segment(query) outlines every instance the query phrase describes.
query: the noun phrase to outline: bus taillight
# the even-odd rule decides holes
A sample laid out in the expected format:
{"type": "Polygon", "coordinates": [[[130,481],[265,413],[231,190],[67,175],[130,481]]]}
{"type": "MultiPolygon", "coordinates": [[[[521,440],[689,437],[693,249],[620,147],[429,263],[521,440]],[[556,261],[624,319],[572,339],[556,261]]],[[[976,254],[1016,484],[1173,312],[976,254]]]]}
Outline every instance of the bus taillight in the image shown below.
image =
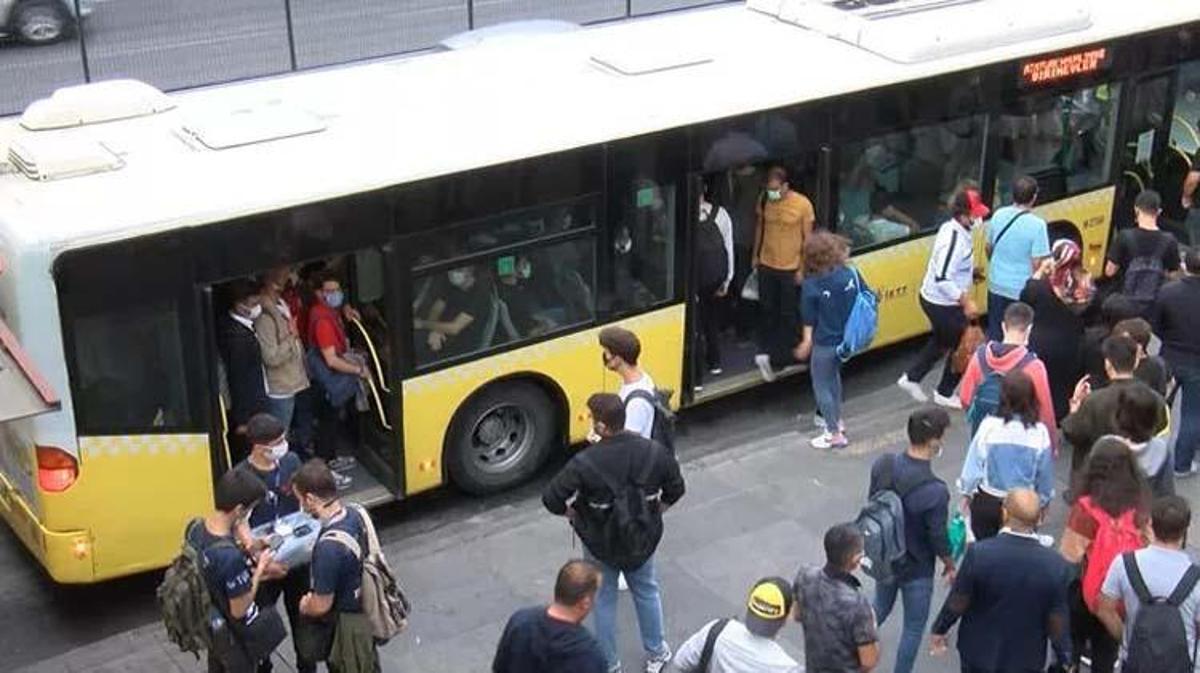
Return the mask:
{"type": "Polygon", "coordinates": [[[41,489],[48,492],[61,492],[66,490],[74,484],[78,476],[78,463],[74,456],[59,448],[47,446],[37,446],[36,450],[38,467],[38,482],[41,489]]]}

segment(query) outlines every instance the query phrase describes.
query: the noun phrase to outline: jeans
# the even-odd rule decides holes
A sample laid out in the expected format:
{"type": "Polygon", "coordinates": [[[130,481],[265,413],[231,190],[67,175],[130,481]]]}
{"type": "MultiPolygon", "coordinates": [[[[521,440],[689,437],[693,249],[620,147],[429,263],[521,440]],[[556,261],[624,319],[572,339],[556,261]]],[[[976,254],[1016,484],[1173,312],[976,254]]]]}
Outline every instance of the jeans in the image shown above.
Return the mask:
{"type": "MultiPolygon", "coordinates": [[[[649,657],[661,657],[667,655],[668,647],[665,641],[660,591],[653,556],[636,570],[623,572],[634,602],[643,648],[649,657]]],[[[601,569],[603,578],[593,609],[594,631],[611,670],[620,663],[616,629],[618,590],[618,570],[596,559],[589,551],[584,555],[601,569]]]]}
{"type": "Polygon", "coordinates": [[[814,345],[810,361],[810,374],[816,405],[830,432],[836,433],[839,426],[842,397],[841,361],[836,352],[837,346],[828,346],[814,345]]]}
{"type": "Polygon", "coordinates": [[[296,404],[296,399],[294,395],[287,397],[272,397],[268,396],[267,400],[266,411],[280,421],[285,428],[290,428],[292,421],[296,404]]]}
{"type": "Polygon", "coordinates": [[[1174,374],[1180,388],[1177,394],[1181,396],[1179,420],[1180,425],[1175,448],[1175,471],[1180,472],[1190,470],[1192,464],[1200,447],[1200,367],[1181,364],[1174,365],[1174,374]]]}
{"type": "Polygon", "coordinates": [[[758,275],[760,313],[759,354],[768,354],[774,367],[783,367],[793,363],[792,350],[798,340],[800,288],[795,281],[795,272],[758,266],[758,275]]]}
{"type": "Polygon", "coordinates": [[[918,653],[930,610],[935,579],[931,576],[902,581],[880,582],[876,584],[875,609],[877,622],[881,626],[889,616],[898,593],[902,595],[903,607],[903,624],[901,637],[897,650],[894,673],[911,673],[918,653]]]}
{"type": "Polygon", "coordinates": [[[1018,301],[989,291],[987,294],[987,306],[988,316],[987,339],[999,342],[1003,340],[1003,334],[1002,325],[1004,313],[1008,306],[1018,301]]]}
{"type": "Polygon", "coordinates": [[[932,325],[931,335],[906,374],[910,381],[919,382],[926,376],[939,359],[945,359],[945,364],[941,379],[937,387],[937,393],[946,397],[953,395],[962,375],[954,372],[951,361],[954,352],[967,326],[966,314],[958,304],[947,306],[930,303],[922,296],[919,303],[932,325]]]}

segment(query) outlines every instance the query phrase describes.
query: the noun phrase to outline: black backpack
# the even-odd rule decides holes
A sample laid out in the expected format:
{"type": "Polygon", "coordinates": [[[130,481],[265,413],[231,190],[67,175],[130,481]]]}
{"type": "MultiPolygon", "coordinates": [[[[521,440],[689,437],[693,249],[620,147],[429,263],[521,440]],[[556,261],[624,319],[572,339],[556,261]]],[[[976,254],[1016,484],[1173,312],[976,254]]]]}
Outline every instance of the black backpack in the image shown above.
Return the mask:
{"type": "Polygon", "coordinates": [[[869,563],[864,565],[864,572],[878,581],[890,581],[901,569],[901,563],[907,555],[907,548],[903,499],[914,490],[931,481],[937,481],[936,477],[902,483],[898,483],[896,477],[896,466],[899,456],[893,453],[884,465],[879,490],[872,494],[854,521],[864,538],[864,554],[869,563]]]}
{"type": "Polygon", "coordinates": [[[726,277],[728,268],[728,254],[723,237],[716,223],[719,207],[715,204],[710,207],[708,217],[702,220],[696,232],[697,287],[705,290],[720,285],[726,277]]]}
{"type": "Polygon", "coordinates": [[[633,399],[641,399],[647,402],[653,407],[654,415],[651,438],[663,446],[673,455],[675,454],[675,429],[677,417],[670,407],[670,400],[673,395],[673,390],[657,388],[652,392],[642,389],[636,389],[630,392],[624,402],[626,408],[633,399]]]}
{"type": "Polygon", "coordinates": [[[645,441],[644,446],[632,450],[629,474],[619,482],[597,466],[585,452],[578,455],[580,465],[595,475],[614,494],[611,503],[590,505],[594,512],[589,518],[592,523],[581,534],[590,551],[604,563],[623,571],[633,571],[639,568],[653,555],[663,534],[662,513],[657,497],[661,494],[659,489],[650,490],[646,486],[657,462],[661,448],[651,441],[645,441]],[[641,456],[642,462],[640,469],[633,471],[637,456],[641,456]]]}
{"type": "Polygon", "coordinates": [[[1139,607],[1130,632],[1126,658],[1121,667],[1122,673],[1192,673],[1195,652],[1189,650],[1183,615],[1180,607],[1200,580],[1200,566],[1191,565],[1168,598],[1153,597],[1149,591],[1137,565],[1134,553],[1123,553],[1122,558],[1128,579],[1139,601],[1139,607]]]}
{"type": "Polygon", "coordinates": [[[1159,291],[1166,279],[1166,272],[1162,259],[1169,248],[1171,240],[1170,235],[1164,233],[1159,238],[1159,242],[1148,255],[1136,255],[1124,271],[1122,294],[1143,308],[1149,307],[1156,299],[1159,291]]]}

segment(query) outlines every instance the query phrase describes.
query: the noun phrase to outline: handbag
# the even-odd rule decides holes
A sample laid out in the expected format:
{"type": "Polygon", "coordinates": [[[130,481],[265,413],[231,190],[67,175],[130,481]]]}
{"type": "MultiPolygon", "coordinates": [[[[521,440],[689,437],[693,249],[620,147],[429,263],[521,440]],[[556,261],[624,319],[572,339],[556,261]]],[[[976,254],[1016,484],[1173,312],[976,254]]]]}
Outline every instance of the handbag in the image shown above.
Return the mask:
{"type": "Polygon", "coordinates": [[[258,614],[247,624],[239,620],[233,630],[236,638],[241,643],[250,659],[255,662],[259,662],[267,660],[275,650],[284,640],[287,634],[282,617],[274,606],[258,607],[258,614]]]}
{"type": "Polygon", "coordinates": [[[978,324],[973,322],[963,332],[951,361],[952,371],[957,374],[963,374],[969,365],[971,359],[980,346],[986,342],[986,336],[983,330],[978,324]]]}
{"type": "Polygon", "coordinates": [[[746,278],[743,284],[740,295],[743,300],[750,301],[758,302],[760,298],[759,287],[758,271],[755,267],[746,278]]]}

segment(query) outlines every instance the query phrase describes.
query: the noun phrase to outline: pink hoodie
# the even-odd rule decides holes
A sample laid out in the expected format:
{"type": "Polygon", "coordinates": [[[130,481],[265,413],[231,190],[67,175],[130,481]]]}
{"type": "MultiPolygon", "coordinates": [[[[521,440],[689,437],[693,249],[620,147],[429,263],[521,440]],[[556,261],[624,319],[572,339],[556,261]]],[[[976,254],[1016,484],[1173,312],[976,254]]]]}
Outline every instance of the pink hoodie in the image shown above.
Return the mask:
{"type": "MultiPolygon", "coordinates": [[[[1050,434],[1052,443],[1057,450],[1058,436],[1052,400],[1050,393],[1047,373],[1044,363],[1035,356],[1023,369],[1033,382],[1038,403],[1040,419],[1050,434]]],[[[998,342],[989,342],[984,345],[986,361],[993,371],[1005,374],[1015,367],[1025,355],[1028,349],[1024,346],[1003,345],[1006,349],[1003,355],[997,356],[995,346],[998,342]]],[[[983,373],[979,365],[977,357],[973,356],[970,361],[961,381],[959,392],[959,396],[964,408],[968,408],[978,386],[982,383],[983,373]]]]}

